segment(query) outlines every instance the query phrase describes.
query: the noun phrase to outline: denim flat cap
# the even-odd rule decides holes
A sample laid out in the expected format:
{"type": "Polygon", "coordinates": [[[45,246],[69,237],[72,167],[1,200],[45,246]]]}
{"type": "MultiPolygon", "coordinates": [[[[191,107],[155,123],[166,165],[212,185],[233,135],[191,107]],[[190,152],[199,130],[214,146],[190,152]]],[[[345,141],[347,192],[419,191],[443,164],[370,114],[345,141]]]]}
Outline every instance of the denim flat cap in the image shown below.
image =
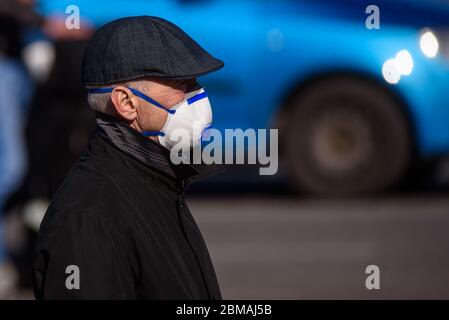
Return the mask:
{"type": "Polygon", "coordinates": [[[85,86],[98,86],[133,80],[144,77],[172,79],[185,79],[197,77],[217,70],[223,67],[224,63],[210,54],[181,29],[172,23],[161,18],[148,16],[125,17],[111,22],[103,26],[96,31],[85,50],[82,71],[82,80],[85,86]]]}

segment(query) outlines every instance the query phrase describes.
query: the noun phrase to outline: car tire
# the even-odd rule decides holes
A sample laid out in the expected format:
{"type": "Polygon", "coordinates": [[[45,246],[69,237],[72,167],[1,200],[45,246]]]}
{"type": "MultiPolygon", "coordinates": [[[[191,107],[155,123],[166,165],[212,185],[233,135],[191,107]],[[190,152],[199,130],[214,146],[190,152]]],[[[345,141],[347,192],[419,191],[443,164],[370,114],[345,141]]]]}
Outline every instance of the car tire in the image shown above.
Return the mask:
{"type": "Polygon", "coordinates": [[[287,110],[283,137],[285,145],[285,158],[289,174],[294,185],[298,188],[312,194],[328,196],[350,196],[376,193],[390,188],[404,176],[411,161],[412,141],[410,127],[405,115],[394,96],[383,87],[370,81],[348,77],[323,80],[309,87],[295,97],[287,110]]]}

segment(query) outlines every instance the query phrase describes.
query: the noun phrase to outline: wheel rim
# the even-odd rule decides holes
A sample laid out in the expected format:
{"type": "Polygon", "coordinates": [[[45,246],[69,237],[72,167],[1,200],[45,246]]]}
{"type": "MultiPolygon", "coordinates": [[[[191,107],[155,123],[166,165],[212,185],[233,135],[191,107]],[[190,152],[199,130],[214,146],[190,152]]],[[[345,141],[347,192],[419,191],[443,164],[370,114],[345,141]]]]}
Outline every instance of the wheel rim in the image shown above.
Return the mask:
{"type": "Polygon", "coordinates": [[[345,174],[349,171],[362,167],[367,161],[375,146],[370,123],[357,108],[341,108],[337,106],[332,106],[324,109],[326,110],[317,120],[311,134],[311,153],[316,164],[329,174],[336,175],[345,174]]]}

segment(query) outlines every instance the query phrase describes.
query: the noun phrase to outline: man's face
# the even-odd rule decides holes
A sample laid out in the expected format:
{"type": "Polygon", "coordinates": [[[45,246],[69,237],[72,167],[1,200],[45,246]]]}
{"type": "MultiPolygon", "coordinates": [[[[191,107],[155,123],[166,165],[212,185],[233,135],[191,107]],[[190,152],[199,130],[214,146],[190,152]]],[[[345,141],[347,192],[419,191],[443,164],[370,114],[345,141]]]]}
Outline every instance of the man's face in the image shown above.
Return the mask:
{"type": "MultiPolygon", "coordinates": [[[[166,121],[168,114],[167,112],[136,96],[126,86],[117,86],[111,96],[115,110],[121,118],[126,119],[130,126],[139,131],[160,131],[163,127],[166,121]]],[[[157,102],[167,109],[169,109],[184,100],[187,93],[199,87],[195,77],[191,79],[183,80],[143,79],[128,87],[137,89],[157,102]]],[[[155,140],[157,138],[151,137],[155,140]]]]}

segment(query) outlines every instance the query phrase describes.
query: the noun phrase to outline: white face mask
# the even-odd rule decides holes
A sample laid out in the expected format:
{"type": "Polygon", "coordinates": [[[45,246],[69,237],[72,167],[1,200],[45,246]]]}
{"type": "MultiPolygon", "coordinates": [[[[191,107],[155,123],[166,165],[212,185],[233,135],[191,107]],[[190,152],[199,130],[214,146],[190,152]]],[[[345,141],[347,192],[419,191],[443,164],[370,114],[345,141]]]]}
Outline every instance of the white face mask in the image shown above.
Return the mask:
{"type": "MultiPolygon", "coordinates": [[[[139,91],[132,88],[127,88],[137,96],[157,107],[162,109],[168,113],[167,119],[161,131],[153,132],[154,131],[142,132],[143,136],[157,136],[160,143],[169,150],[176,144],[184,150],[198,146],[200,144],[202,135],[212,123],[212,111],[210,103],[204,88],[187,93],[184,100],[169,109],[167,109],[156,101],[139,91]]],[[[89,89],[88,92],[92,94],[99,93],[113,92],[113,88],[100,88],[98,89],[89,89]]]]}
{"type": "Polygon", "coordinates": [[[212,123],[212,111],[210,102],[203,87],[198,90],[187,93],[185,98],[183,101],[169,109],[168,117],[161,131],[164,134],[158,136],[159,142],[165,147],[170,149],[176,144],[183,149],[192,148],[198,146],[201,142],[201,138],[203,134],[212,123]]]}

